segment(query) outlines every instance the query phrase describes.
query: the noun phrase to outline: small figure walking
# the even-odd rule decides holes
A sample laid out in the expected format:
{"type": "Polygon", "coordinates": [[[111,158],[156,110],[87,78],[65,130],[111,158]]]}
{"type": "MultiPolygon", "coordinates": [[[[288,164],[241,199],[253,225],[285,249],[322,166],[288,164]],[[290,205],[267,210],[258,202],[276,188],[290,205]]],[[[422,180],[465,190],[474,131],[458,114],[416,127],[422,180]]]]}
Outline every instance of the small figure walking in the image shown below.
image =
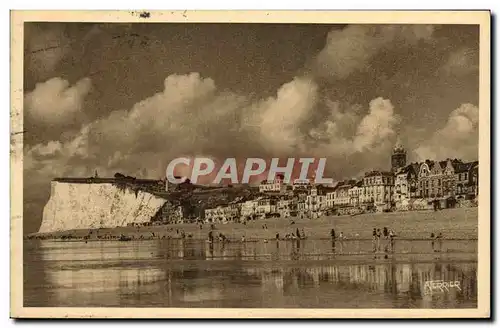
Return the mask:
{"type": "Polygon", "coordinates": [[[373,253],[376,253],[377,247],[377,235],[376,228],[373,228],[372,237],[372,243],[373,249],[373,253]]]}
{"type": "Polygon", "coordinates": [[[390,249],[393,254],[394,252],[395,239],[394,241],[395,234],[394,231],[391,229],[389,232],[390,245],[390,249]]]}
{"type": "Polygon", "coordinates": [[[377,229],[377,251],[380,251],[380,247],[381,233],[380,229],[377,229]]]}

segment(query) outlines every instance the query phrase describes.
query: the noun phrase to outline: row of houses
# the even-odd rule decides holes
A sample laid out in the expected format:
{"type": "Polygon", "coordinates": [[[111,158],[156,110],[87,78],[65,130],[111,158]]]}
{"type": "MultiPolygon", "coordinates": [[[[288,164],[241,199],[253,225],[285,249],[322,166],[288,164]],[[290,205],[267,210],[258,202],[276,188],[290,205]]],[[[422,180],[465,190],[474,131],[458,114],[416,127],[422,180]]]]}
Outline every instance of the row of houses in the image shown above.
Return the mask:
{"type": "Polygon", "coordinates": [[[260,192],[268,194],[254,199],[241,202],[236,201],[227,205],[205,210],[205,221],[209,222],[234,221],[273,216],[288,217],[315,217],[330,213],[345,214],[350,214],[368,211],[413,210],[449,207],[455,206],[457,202],[472,200],[478,196],[478,161],[465,163],[457,159],[448,159],[444,161],[427,161],[420,163],[412,163],[403,167],[397,168],[394,172],[376,171],[367,172],[362,178],[342,181],[331,187],[302,182],[288,189],[281,179],[261,184],[260,192]]]}

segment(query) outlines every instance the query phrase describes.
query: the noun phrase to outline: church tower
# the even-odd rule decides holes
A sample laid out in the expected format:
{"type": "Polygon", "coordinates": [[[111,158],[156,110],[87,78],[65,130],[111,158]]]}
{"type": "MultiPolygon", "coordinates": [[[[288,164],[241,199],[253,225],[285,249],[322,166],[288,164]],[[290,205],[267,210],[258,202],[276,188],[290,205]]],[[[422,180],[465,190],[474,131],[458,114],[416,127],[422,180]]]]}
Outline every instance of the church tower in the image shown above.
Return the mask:
{"type": "Polygon", "coordinates": [[[391,166],[392,172],[396,172],[399,169],[406,166],[406,151],[401,145],[397,145],[393,150],[391,157],[391,166]]]}

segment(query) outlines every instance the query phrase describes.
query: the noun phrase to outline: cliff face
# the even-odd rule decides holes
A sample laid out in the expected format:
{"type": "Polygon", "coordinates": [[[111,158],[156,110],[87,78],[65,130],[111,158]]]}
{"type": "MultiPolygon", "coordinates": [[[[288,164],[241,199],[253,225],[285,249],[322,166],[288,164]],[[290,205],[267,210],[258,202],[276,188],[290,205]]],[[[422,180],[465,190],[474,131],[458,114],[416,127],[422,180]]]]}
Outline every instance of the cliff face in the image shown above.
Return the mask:
{"type": "Polygon", "coordinates": [[[149,222],[167,200],[144,191],[135,191],[129,188],[121,188],[111,183],[72,183],[53,181],[51,185],[51,196],[44,208],[42,224],[38,232],[48,232],[74,229],[97,228],[110,228],[118,226],[125,226],[129,223],[136,222],[136,223],[149,222]]]}

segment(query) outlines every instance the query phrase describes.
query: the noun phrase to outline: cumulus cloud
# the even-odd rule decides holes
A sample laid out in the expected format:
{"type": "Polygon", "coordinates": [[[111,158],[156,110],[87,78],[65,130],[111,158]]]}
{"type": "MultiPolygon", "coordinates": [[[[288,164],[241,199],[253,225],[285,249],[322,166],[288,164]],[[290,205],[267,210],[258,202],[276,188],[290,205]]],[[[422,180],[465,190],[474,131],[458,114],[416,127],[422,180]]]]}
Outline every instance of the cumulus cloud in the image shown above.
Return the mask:
{"type": "Polygon", "coordinates": [[[434,28],[432,25],[350,25],[341,30],[333,30],[328,35],[325,47],[318,55],[315,62],[315,68],[318,74],[324,76],[330,76],[337,79],[343,79],[354,72],[366,69],[369,65],[370,60],[380,51],[389,47],[395,47],[396,43],[402,46],[411,46],[422,40],[428,40],[432,39],[434,28]]]}
{"type": "Polygon", "coordinates": [[[203,78],[197,72],[185,75],[171,75],[165,79],[164,90],[135,104],[130,110],[118,110],[81,128],[74,136],[64,141],[55,141],[25,149],[25,166],[51,178],[62,175],[92,175],[95,169],[105,175],[112,175],[116,170],[147,177],[144,168],[149,170],[150,177],[162,177],[169,161],[174,157],[189,156],[206,156],[221,160],[227,157],[245,158],[261,156],[265,157],[308,156],[347,156],[357,152],[370,152],[392,139],[394,133],[393,128],[398,122],[391,101],[381,98],[374,99],[367,110],[358,105],[346,106],[340,102],[319,98],[317,86],[313,80],[305,78],[296,78],[280,87],[275,97],[259,100],[224,91],[218,91],[214,81],[209,78],[203,78]],[[327,113],[326,118],[316,113],[327,113]]]}
{"type": "Polygon", "coordinates": [[[80,80],[71,86],[69,82],[63,79],[56,77],[45,82],[36,84],[35,89],[24,96],[24,110],[35,122],[49,124],[63,124],[73,120],[80,114],[83,101],[91,89],[91,82],[89,78],[85,78],[80,80]]]}
{"type": "Polygon", "coordinates": [[[370,102],[367,114],[363,116],[362,109],[359,105],[348,107],[344,112],[336,102],[330,104],[332,110],[329,117],[322,123],[318,126],[313,128],[309,131],[309,135],[312,139],[320,144],[317,152],[334,156],[349,156],[355,153],[359,153],[363,152],[368,153],[376,152],[379,147],[393,144],[396,135],[395,128],[399,122],[399,118],[394,112],[394,108],[389,99],[378,97],[370,102]]]}
{"type": "MultiPolygon", "coordinates": [[[[136,104],[129,110],[118,110],[85,126],[68,140],[60,143],[57,147],[53,144],[39,145],[27,149],[25,156],[30,160],[49,164],[58,169],[52,176],[74,174],[73,170],[91,172],[96,168],[108,173],[115,169],[136,172],[139,168],[148,167],[157,172],[164,172],[167,161],[174,157],[185,155],[193,156],[205,153],[217,155],[230,150],[233,145],[243,138],[244,131],[240,129],[241,111],[248,103],[247,98],[230,93],[216,91],[213,79],[200,77],[197,73],[185,75],[171,75],[165,79],[163,91],[141,101],[136,104]],[[47,155],[50,149],[57,150],[56,158],[47,155]],[[53,164],[54,159],[66,165],[53,164]]],[[[242,151],[242,148],[232,148],[234,152],[242,151]]]]}
{"type": "Polygon", "coordinates": [[[385,141],[395,136],[394,126],[399,122],[399,118],[395,115],[393,106],[390,100],[379,97],[371,101],[369,105],[369,114],[363,118],[358,127],[356,135],[354,138],[353,143],[354,149],[361,151],[367,150],[376,146],[380,143],[385,141]]]}
{"type": "Polygon", "coordinates": [[[466,103],[451,112],[445,125],[434,133],[431,137],[415,150],[415,154],[419,160],[432,159],[439,159],[451,157],[454,158],[461,158],[465,160],[473,160],[477,159],[478,153],[478,136],[479,108],[472,104],[466,103]]]}
{"type": "Polygon", "coordinates": [[[262,103],[258,110],[261,114],[260,130],[267,147],[276,152],[292,152],[295,145],[296,147],[301,135],[300,126],[311,114],[317,103],[318,97],[318,88],[315,82],[310,79],[302,78],[295,78],[294,80],[282,86],[278,91],[276,97],[270,98],[262,103]]]}

